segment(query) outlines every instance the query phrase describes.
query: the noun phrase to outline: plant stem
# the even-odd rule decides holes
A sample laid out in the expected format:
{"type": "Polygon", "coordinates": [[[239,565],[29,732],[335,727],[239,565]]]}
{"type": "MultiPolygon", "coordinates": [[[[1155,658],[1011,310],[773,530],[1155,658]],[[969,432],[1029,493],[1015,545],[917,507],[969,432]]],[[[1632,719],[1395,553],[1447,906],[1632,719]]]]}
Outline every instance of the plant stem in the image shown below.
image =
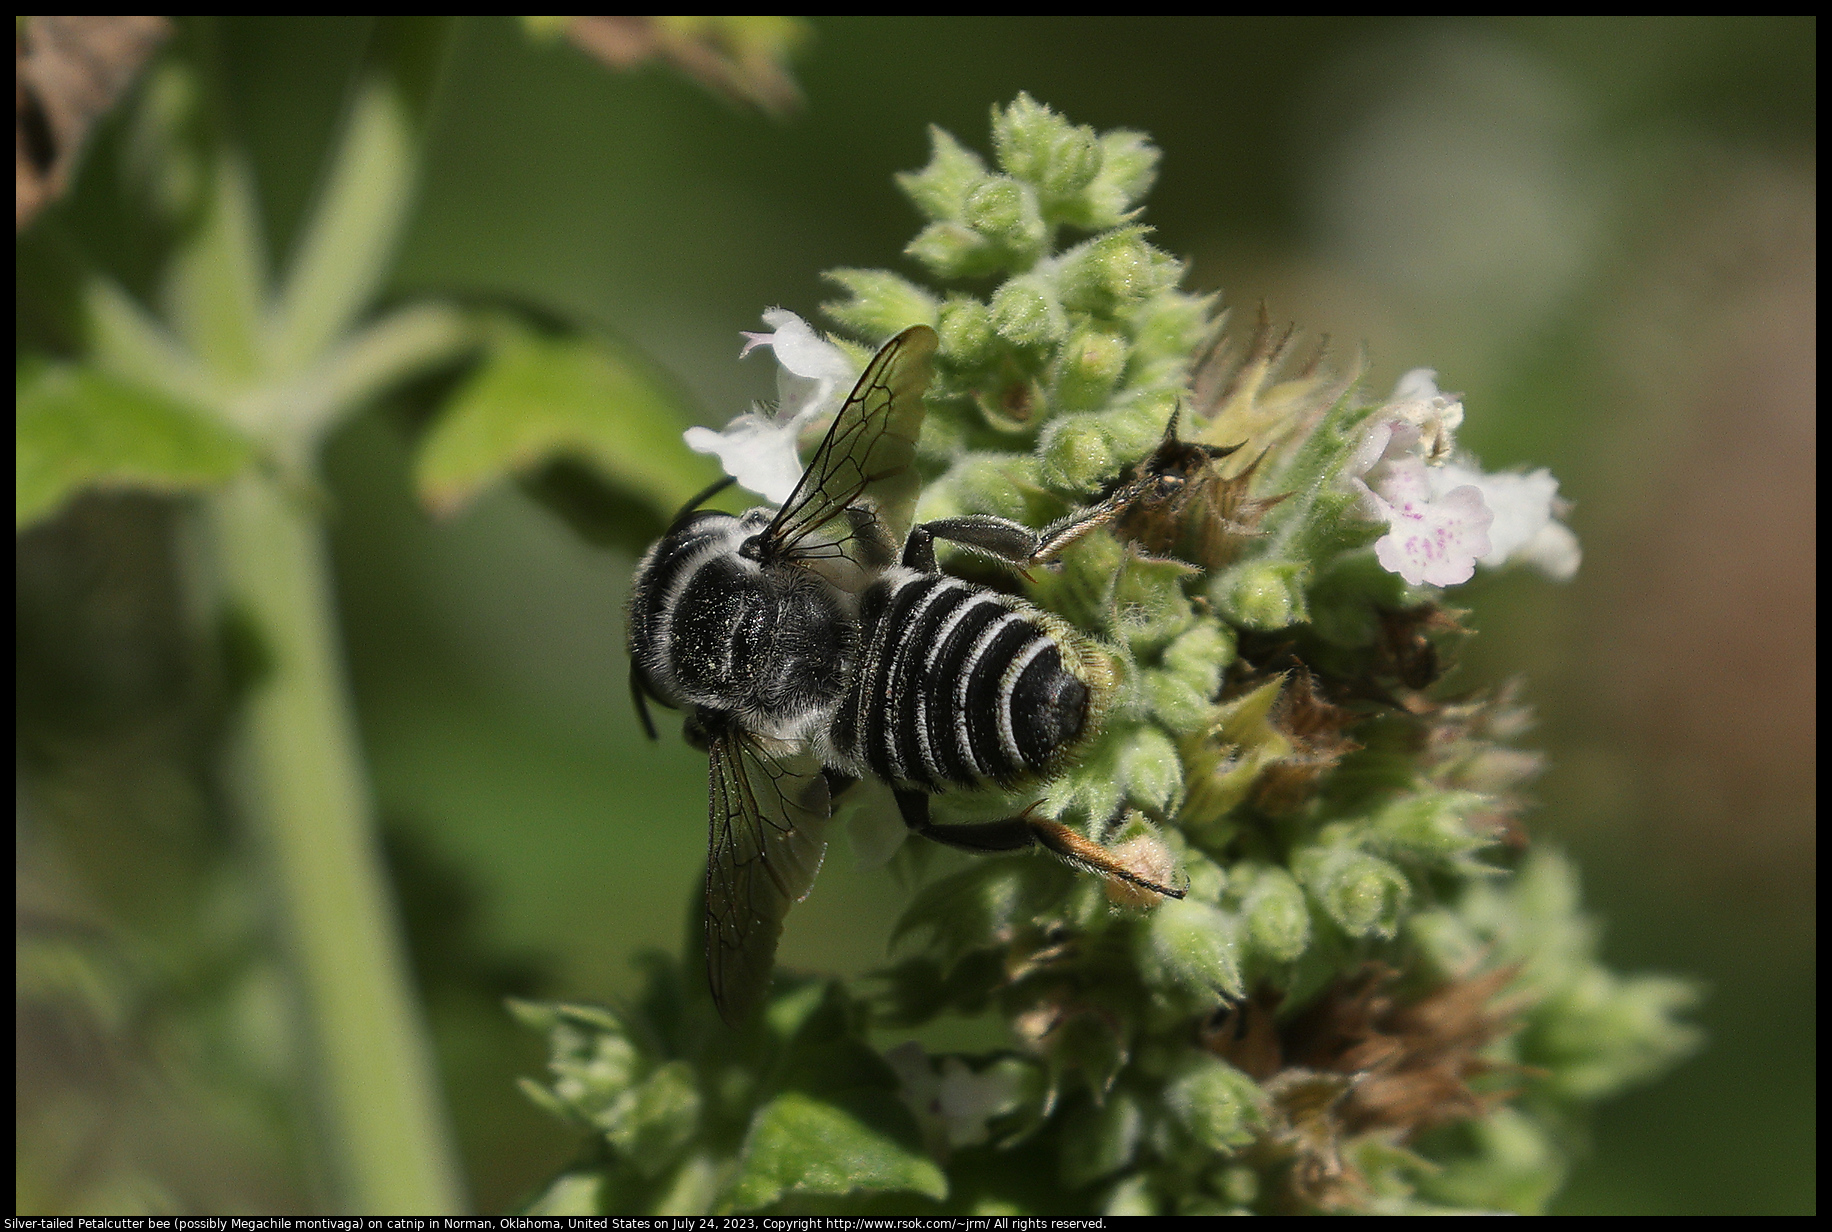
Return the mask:
{"type": "Polygon", "coordinates": [[[458,1214],[464,1203],[435,1073],[389,894],[342,667],[326,545],[316,516],[265,477],[247,473],[211,499],[215,554],[229,604],[258,633],[263,671],[246,696],[243,734],[249,821],[270,861],[278,915],[297,971],[315,1067],[323,1136],[337,1204],[353,1213],[384,1215],[458,1214]]]}

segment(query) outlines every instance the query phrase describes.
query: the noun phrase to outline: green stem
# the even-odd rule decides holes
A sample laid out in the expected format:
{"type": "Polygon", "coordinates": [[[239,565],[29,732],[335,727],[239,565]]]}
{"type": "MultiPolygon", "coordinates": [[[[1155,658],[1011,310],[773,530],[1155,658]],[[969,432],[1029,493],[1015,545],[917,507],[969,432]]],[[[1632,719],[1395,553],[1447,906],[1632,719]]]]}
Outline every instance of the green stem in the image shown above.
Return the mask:
{"type": "Polygon", "coordinates": [[[327,547],[316,518],[265,478],[248,473],[211,499],[214,547],[229,604],[259,632],[265,670],[246,698],[244,749],[250,821],[271,864],[278,912],[301,983],[328,1159],[338,1205],[356,1214],[458,1214],[464,1204],[436,1078],[387,886],[345,682],[333,603],[327,547]]]}

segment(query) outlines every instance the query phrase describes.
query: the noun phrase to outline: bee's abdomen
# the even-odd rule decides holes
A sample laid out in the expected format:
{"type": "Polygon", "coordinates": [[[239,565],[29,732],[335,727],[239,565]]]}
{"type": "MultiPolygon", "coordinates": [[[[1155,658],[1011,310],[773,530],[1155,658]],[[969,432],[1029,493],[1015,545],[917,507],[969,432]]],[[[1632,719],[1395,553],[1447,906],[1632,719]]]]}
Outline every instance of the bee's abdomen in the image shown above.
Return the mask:
{"type": "Polygon", "coordinates": [[[1079,738],[1088,719],[1088,686],[1064,666],[1062,649],[1031,610],[1003,596],[943,575],[893,575],[871,586],[861,601],[861,665],[835,730],[835,745],[883,780],[937,789],[948,783],[1008,782],[1047,767],[1064,746],[1079,738]]]}

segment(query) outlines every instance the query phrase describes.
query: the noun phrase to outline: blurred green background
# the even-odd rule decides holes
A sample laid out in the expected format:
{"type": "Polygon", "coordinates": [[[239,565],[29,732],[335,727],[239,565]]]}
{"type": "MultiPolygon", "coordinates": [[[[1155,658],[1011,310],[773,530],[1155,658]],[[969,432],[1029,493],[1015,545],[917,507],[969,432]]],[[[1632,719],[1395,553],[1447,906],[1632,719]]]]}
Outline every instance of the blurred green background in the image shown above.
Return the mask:
{"type": "MultiPolygon", "coordinates": [[[[925,162],[930,122],[984,150],[988,108],[1026,90],[1079,123],[1146,130],[1165,152],[1147,214],[1160,246],[1193,259],[1188,284],[1369,352],[1372,391],[1421,364],[1466,396],[1462,441],[1491,469],[1548,465],[1562,482],[1587,559],[1568,587],[1523,574],[1481,579],[1453,594],[1480,631],[1456,679],[1466,688],[1524,672],[1549,760],[1532,833],[1576,851],[1614,964],[1700,977],[1707,1048],[1665,1081],[1608,1105],[1558,1210],[1569,1213],[1807,1213],[1815,1208],[1815,24],[1814,20],[916,19],[820,19],[795,71],[807,104],[780,122],[744,111],[657,67],[617,74],[563,43],[532,43],[506,18],[459,23],[394,292],[502,292],[571,312],[633,342],[673,375],[714,425],[773,391],[771,364],[736,361],[738,334],[774,304],[814,319],[830,267],[893,265],[916,225],[891,176],[925,162]]],[[[677,947],[705,849],[705,762],[671,733],[649,746],[628,711],[621,606],[633,560],[586,546],[516,490],[500,489],[446,523],[418,510],[407,480],[413,417],[396,405],[358,417],[326,456],[344,631],[371,772],[477,1208],[505,1210],[570,1157],[572,1137],[525,1103],[511,1080],[539,1066],[542,1043],[500,1013],[504,992],[605,999],[633,989],[636,951],[677,947]]],[[[130,694],[154,709],[188,669],[146,646],[182,604],[183,520],[146,498],[92,498],[20,541],[21,728],[92,731],[43,714],[130,694]]],[[[283,254],[304,214],[367,28],[361,19],[236,18],[222,25],[229,89],[262,189],[269,248],[283,254]]],[[[145,922],[202,907],[161,902],[161,789],[133,780],[121,810],[34,808],[20,827],[20,904],[78,902],[112,937],[172,937],[145,922]]],[[[784,964],[856,973],[876,965],[905,892],[889,872],[857,873],[842,845],[786,930],[784,964]]],[[[126,1086],[67,1091],[73,1043],[21,1010],[20,1194],[58,1187],[32,1171],[86,1157],[22,1144],[49,1124],[80,1145],[126,1086]]],[[[166,1131],[151,1174],[187,1176],[225,1203],[285,1210],[313,1183],[294,1166],[217,1152],[166,1131]]],[[[82,200],[99,175],[85,171],[67,214],[99,251],[109,244],[82,200]]],[[[180,1091],[132,1105],[167,1128],[180,1091]]],[[[127,1116],[99,1152],[139,1153],[127,1116]]],[[[155,1072],[172,1062],[155,1047],[118,1064],[155,1072]]],[[[293,1122],[276,1111],[262,1132],[285,1139],[293,1122]]],[[[232,842],[205,825],[185,843],[232,842]]]]}

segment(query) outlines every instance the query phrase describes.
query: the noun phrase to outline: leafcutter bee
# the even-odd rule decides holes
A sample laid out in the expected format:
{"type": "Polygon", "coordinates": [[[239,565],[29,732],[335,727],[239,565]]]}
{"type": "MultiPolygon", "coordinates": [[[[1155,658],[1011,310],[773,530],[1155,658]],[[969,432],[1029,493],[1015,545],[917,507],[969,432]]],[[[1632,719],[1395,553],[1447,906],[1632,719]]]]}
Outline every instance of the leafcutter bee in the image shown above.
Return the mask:
{"type": "Polygon", "coordinates": [[[1050,775],[1094,733],[1112,688],[1109,661],[1066,623],[1019,599],[951,576],[937,566],[934,540],[948,539],[1021,569],[1042,564],[1120,511],[1107,501],[1036,532],[1006,519],[978,514],[909,526],[919,485],[912,466],[937,334],[918,324],[890,339],[867,365],[786,502],[736,515],[697,508],[717,487],[694,499],[637,565],[628,613],[632,695],[645,728],[654,739],[645,697],[685,712],[685,736],[710,755],[710,837],[705,896],[706,952],[712,997],[728,1024],[742,1022],[767,988],[783,920],[791,904],[806,895],[822,861],[832,798],[867,775],[890,785],[908,828],[926,838],[969,852],[994,853],[1041,847],[1089,871],[1177,898],[1182,892],[1143,878],[1066,825],[1025,814],[987,823],[939,825],[930,822],[930,795],[954,788],[1015,784],[1050,775]]]}

